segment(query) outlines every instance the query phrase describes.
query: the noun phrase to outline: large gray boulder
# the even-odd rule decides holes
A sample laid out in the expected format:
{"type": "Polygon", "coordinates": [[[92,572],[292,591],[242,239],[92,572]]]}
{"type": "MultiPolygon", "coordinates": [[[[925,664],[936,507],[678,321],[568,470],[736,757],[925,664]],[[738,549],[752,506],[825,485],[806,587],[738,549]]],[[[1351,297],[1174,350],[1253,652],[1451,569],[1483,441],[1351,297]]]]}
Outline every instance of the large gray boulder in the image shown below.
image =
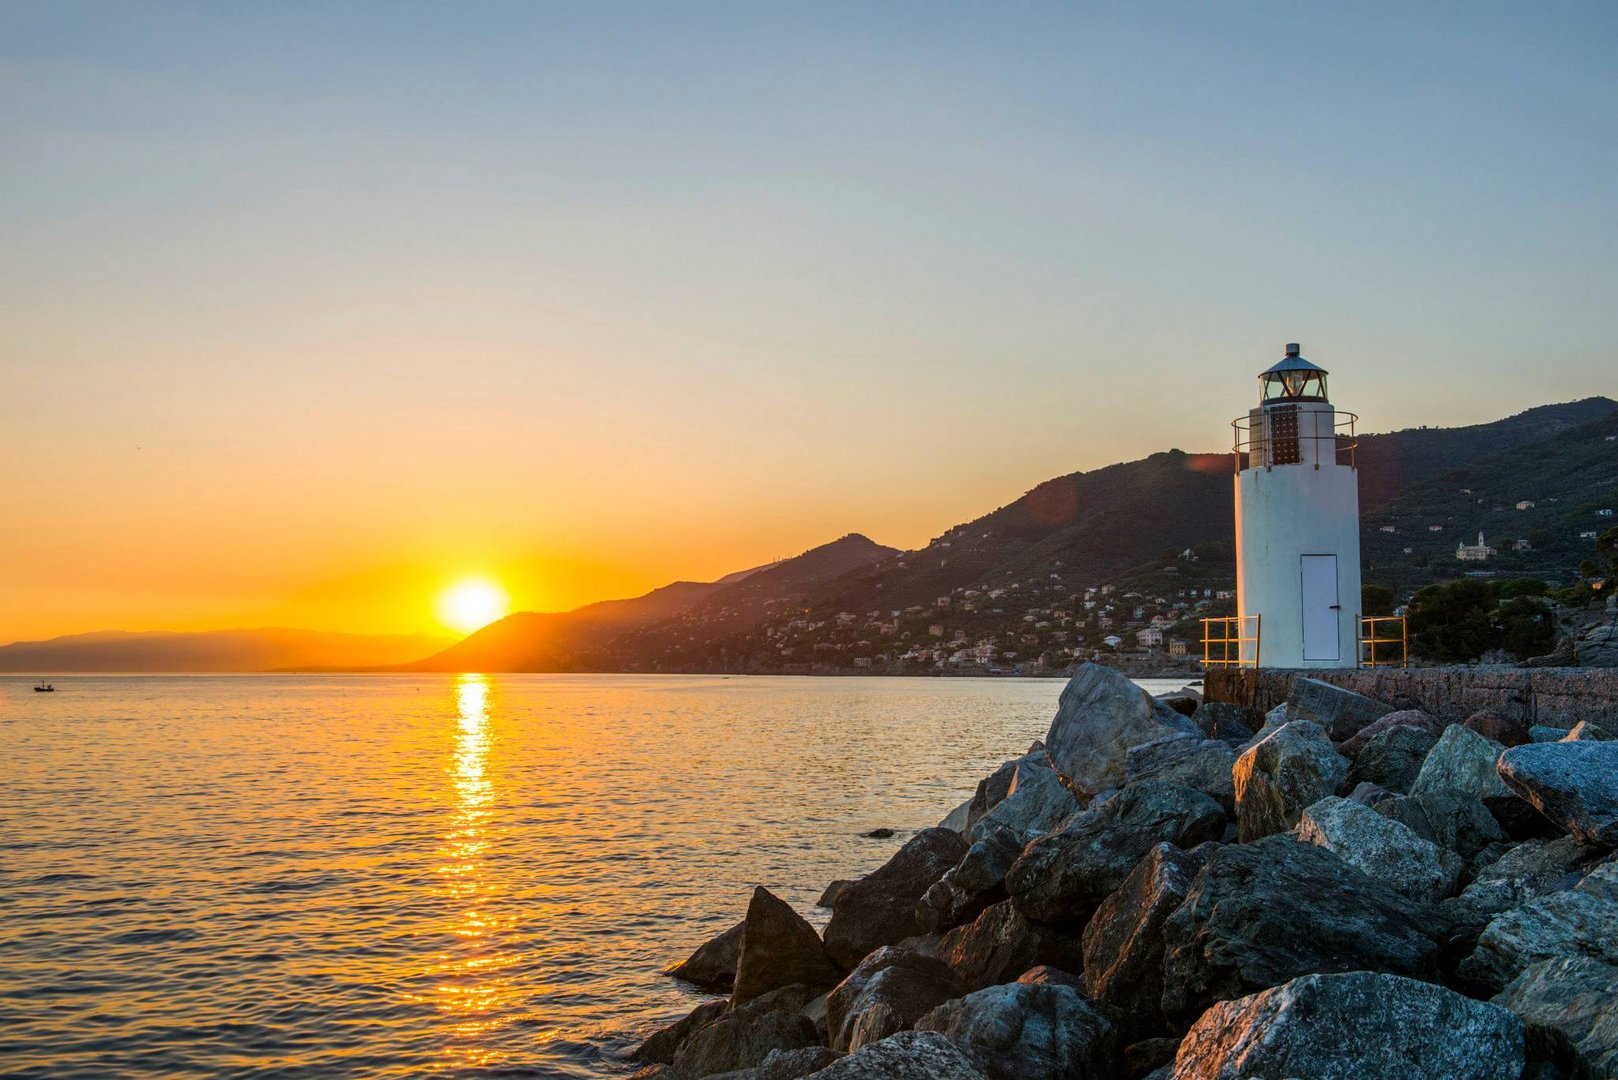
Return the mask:
{"type": "Polygon", "coordinates": [[[672,1067],[681,1080],[691,1080],[758,1065],[774,1050],[814,1046],[820,1042],[814,1024],[802,1013],[804,1007],[814,995],[807,987],[793,986],[777,990],[734,1007],[692,1032],[674,1054],[672,1067]]]}
{"type": "Polygon", "coordinates": [[[823,1069],[839,1060],[843,1055],[822,1046],[773,1051],[757,1066],[747,1069],[733,1071],[714,1075],[709,1080],[799,1080],[823,1069]]]}
{"type": "Polygon", "coordinates": [[[986,988],[939,1006],[917,1022],[917,1030],[939,1031],[951,1040],[990,1080],[1064,1080],[1069,1077],[1112,1075],[1117,1047],[1111,1023],[1076,990],[1069,985],[1019,982],[986,988]]]}
{"type": "Polygon", "coordinates": [[[1241,753],[1233,768],[1238,836],[1245,843],[1295,827],[1304,808],[1326,796],[1335,794],[1348,773],[1349,762],[1335,751],[1324,729],[1308,720],[1292,720],[1241,753]]]}
{"type": "Polygon", "coordinates": [[[973,842],[1001,829],[1009,829],[1024,841],[1052,830],[1067,818],[1081,809],[1080,801],[1063,783],[1054,770],[1044,765],[1030,761],[1020,761],[1016,766],[1007,796],[978,819],[968,832],[973,842]]]}
{"type": "Polygon", "coordinates": [[[1441,791],[1414,796],[1399,796],[1381,799],[1373,804],[1373,810],[1407,826],[1419,836],[1455,853],[1470,864],[1492,846],[1505,840],[1505,834],[1481,799],[1461,792],[1441,791]]]}
{"type": "Polygon", "coordinates": [[[835,986],[842,977],[842,971],[831,959],[812,926],[784,902],[761,886],[755,888],[744,920],[732,998],[738,1004],[785,986],[800,984],[819,991],[835,986]]]}
{"type": "Polygon", "coordinates": [[[1367,740],[1354,757],[1346,784],[1351,787],[1363,782],[1373,783],[1389,791],[1402,794],[1409,792],[1430,752],[1439,740],[1438,735],[1420,727],[1400,724],[1390,727],[1367,740]]]}
{"type": "Polygon", "coordinates": [[[1256,729],[1262,726],[1264,720],[1252,707],[1231,703],[1205,701],[1190,718],[1205,737],[1222,741],[1234,747],[1245,743],[1253,737],[1256,729]]]}
{"type": "Polygon", "coordinates": [[[1410,828],[1358,803],[1332,795],[1306,808],[1293,834],[1298,839],[1331,851],[1352,866],[1413,900],[1432,902],[1453,894],[1463,865],[1459,857],[1418,836],[1410,828]]]}
{"type": "Polygon", "coordinates": [[[729,1001],[721,998],[709,1001],[697,1006],[683,1018],[654,1032],[629,1055],[631,1062],[671,1064],[677,1051],[694,1032],[711,1023],[730,1009],[729,1001]]]}
{"type": "Polygon", "coordinates": [[[1479,870],[1471,882],[1446,908],[1458,922],[1481,926],[1497,915],[1524,904],[1540,896],[1569,889],[1578,883],[1598,856],[1600,850],[1586,845],[1572,837],[1565,836],[1554,839],[1531,839],[1513,847],[1498,859],[1479,870]]]}
{"type": "Polygon", "coordinates": [[[1152,698],[1141,688],[1113,668],[1087,663],[1079,667],[1061,694],[1059,707],[1046,738],[1046,752],[1052,764],[1073,788],[1088,796],[1123,784],[1128,748],[1176,733],[1200,734],[1188,718],[1152,698]]]}
{"type": "Polygon", "coordinates": [[[1618,1080],[1618,967],[1587,957],[1567,957],[1538,962],[1525,970],[1493,1000],[1515,1012],[1527,1026],[1530,1057],[1550,1061],[1578,1077],[1618,1080]]]}
{"type": "Polygon", "coordinates": [[[1077,815],[1061,830],[1030,842],[1006,876],[1006,887],[1020,910],[1030,918],[1050,923],[1087,919],[1104,897],[1119,887],[1143,857],[1163,841],[1185,849],[1222,836],[1226,819],[1220,806],[1208,796],[1174,784],[1148,780],[1128,787],[1102,810],[1077,815]]]}
{"type": "Polygon", "coordinates": [[[1582,955],[1618,965],[1618,862],[1608,862],[1592,870],[1572,889],[1546,894],[1492,919],[1479,938],[1475,950],[1459,965],[1459,974],[1472,983],[1495,993],[1530,966],[1543,960],[1582,955]]]}
{"type": "Polygon", "coordinates": [[[936,941],[916,940],[906,945],[946,962],[972,990],[1013,980],[1036,965],[1047,964],[1063,970],[1078,970],[1082,963],[1082,941],[1077,932],[1060,927],[1030,921],[1008,900],[990,906],[971,923],[952,929],[936,941]]]}
{"type": "Polygon", "coordinates": [[[1179,1046],[1173,1080],[1247,1080],[1253,1078],[1327,1080],[1461,1080],[1518,1080],[1525,1065],[1524,1029],[1520,1020],[1507,1008],[1470,999],[1440,986],[1387,973],[1310,974],[1269,990],[1212,1006],[1195,1024],[1179,1046]]]}
{"type": "Polygon", "coordinates": [[[1042,744],[1036,743],[1034,748],[1020,757],[1005,761],[991,774],[981,780],[968,804],[968,812],[965,831],[969,832],[973,825],[1009,795],[1019,765],[1026,764],[1049,767],[1049,761],[1042,744]]]}
{"type": "Polygon", "coordinates": [[[945,1036],[936,1032],[906,1031],[870,1044],[811,1075],[816,1080],[956,1080],[987,1080],[958,1047],[945,1036]]]}
{"type": "Polygon", "coordinates": [[[1184,902],[1164,921],[1164,1014],[1171,1020],[1190,1021],[1211,1004],[1273,987],[1306,974],[1367,970],[1430,978],[1437,975],[1437,946],[1429,934],[1441,932],[1442,921],[1432,906],[1414,902],[1345,863],[1336,855],[1287,835],[1273,835],[1248,844],[1224,846],[1212,852],[1197,875],[1184,902]]]}
{"type": "Polygon", "coordinates": [[[927,890],[917,905],[916,916],[918,924],[925,933],[943,930],[971,920],[992,903],[1004,898],[1004,877],[1020,854],[1024,843],[1024,839],[1010,828],[995,828],[972,844],[960,862],[927,890]]]}
{"type": "Polygon", "coordinates": [[[1350,738],[1362,729],[1381,717],[1395,711],[1394,707],[1366,696],[1311,678],[1296,678],[1293,683],[1286,703],[1288,720],[1311,720],[1328,733],[1333,741],[1340,742],[1350,738]]]}
{"type": "Polygon", "coordinates": [[[1405,709],[1386,714],[1360,730],[1356,734],[1340,743],[1339,749],[1346,757],[1355,758],[1370,740],[1394,728],[1409,727],[1429,732],[1436,739],[1442,732],[1445,726],[1441,721],[1422,710],[1416,709],[1405,709]]]}
{"type": "Polygon", "coordinates": [[[944,962],[887,945],[868,955],[827,998],[827,1021],[830,1045],[837,1051],[849,1052],[913,1026],[916,1020],[940,1004],[969,992],[964,982],[944,962]]]}
{"type": "Polygon", "coordinates": [[[1183,902],[1209,850],[1201,847],[1189,853],[1164,842],[1156,846],[1103,902],[1087,924],[1083,934],[1084,958],[1081,986],[1091,998],[1117,1010],[1125,1036],[1132,1039],[1144,1037],[1165,1027],[1161,1011],[1163,987],[1163,923],[1183,902]]]}
{"type": "Polygon", "coordinates": [[[1498,775],[1505,785],[1539,811],[1545,818],[1580,840],[1618,848],[1618,742],[1594,741],[1573,741],[1524,745],[1507,750],[1499,758],[1498,775]]]}
{"type": "Polygon", "coordinates": [[[1511,795],[1496,772],[1496,764],[1504,747],[1456,723],[1446,728],[1424,762],[1420,771],[1410,788],[1410,794],[1415,795],[1444,791],[1458,792],[1486,800],[1511,795]]]}
{"type": "Polygon", "coordinates": [[[1126,756],[1126,786],[1145,780],[1158,780],[1177,784],[1205,794],[1218,801],[1229,818],[1235,815],[1235,796],[1233,770],[1237,754],[1223,741],[1176,735],[1130,748],[1126,756]]]}
{"type": "Polygon", "coordinates": [[[929,889],[960,861],[969,847],[961,835],[951,830],[932,828],[917,833],[882,867],[839,891],[824,937],[826,949],[833,959],[845,969],[852,969],[865,955],[877,948],[925,932],[916,919],[916,906],[929,889]]]}
{"type": "Polygon", "coordinates": [[[727,993],[733,985],[740,949],[744,922],[739,922],[697,948],[687,959],[664,970],[664,974],[676,977],[708,990],[727,993]]]}

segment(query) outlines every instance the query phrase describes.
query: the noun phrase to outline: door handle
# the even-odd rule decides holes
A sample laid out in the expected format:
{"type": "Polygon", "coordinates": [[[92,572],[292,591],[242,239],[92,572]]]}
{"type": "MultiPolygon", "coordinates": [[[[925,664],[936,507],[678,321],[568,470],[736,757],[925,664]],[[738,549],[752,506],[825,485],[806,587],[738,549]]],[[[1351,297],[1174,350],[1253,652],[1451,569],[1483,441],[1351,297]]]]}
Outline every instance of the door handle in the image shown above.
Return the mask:
{"type": "Polygon", "coordinates": [[[1336,604],[1330,606],[1330,610],[1339,611],[1341,610],[1341,605],[1334,605],[1336,604]]]}

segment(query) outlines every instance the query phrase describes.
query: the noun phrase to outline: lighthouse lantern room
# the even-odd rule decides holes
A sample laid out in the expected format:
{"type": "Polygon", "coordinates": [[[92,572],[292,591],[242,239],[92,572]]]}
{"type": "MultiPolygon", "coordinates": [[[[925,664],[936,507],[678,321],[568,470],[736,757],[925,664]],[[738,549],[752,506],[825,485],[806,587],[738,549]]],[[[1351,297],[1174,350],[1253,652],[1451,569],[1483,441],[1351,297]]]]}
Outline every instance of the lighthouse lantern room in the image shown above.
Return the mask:
{"type": "Polygon", "coordinates": [[[1302,668],[1355,667],[1358,661],[1361,581],[1357,474],[1353,414],[1335,410],[1327,398],[1326,371],[1301,356],[1298,344],[1288,344],[1285,357],[1260,375],[1260,403],[1244,418],[1235,419],[1235,507],[1238,619],[1245,629],[1240,663],[1250,666],[1302,668]]]}

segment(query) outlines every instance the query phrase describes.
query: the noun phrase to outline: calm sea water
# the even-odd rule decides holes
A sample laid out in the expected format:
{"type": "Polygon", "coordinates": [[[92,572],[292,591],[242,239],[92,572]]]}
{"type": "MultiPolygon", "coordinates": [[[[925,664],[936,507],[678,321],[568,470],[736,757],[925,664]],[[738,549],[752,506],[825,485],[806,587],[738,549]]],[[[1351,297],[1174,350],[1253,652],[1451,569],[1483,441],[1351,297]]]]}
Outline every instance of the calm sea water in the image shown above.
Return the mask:
{"type": "Polygon", "coordinates": [[[935,824],[993,766],[1044,733],[1062,684],[1054,680],[829,679],[605,676],[221,677],[62,677],[56,695],[34,694],[27,679],[0,679],[0,1074],[8,1077],[513,1076],[573,1077],[623,1074],[626,1048],[701,999],[657,972],[739,917],[754,883],[769,886],[820,925],[814,902],[825,882],[874,869],[903,841],[860,838],[878,825],[908,831],[935,824]]]}

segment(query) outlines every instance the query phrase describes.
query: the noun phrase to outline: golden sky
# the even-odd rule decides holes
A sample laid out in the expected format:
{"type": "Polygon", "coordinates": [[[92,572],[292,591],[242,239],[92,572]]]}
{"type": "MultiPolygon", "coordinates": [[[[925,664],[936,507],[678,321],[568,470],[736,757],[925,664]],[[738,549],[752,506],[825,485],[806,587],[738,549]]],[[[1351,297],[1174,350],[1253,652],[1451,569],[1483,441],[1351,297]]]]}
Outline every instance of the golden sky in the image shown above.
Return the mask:
{"type": "Polygon", "coordinates": [[[1047,477],[1167,449],[1219,450],[1286,340],[1332,371],[1334,396],[1373,429],[1486,421],[1534,405],[1613,391],[1609,317],[1615,274],[1609,156],[1616,127],[1609,12],[1556,21],[1494,9],[1465,24],[1436,12],[1037,6],[1013,22],[967,7],[916,20],[895,9],[486,5],[476,13],[390,4],[89,7],[0,2],[0,500],[0,641],[90,630],[284,625],[363,631],[436,630],[434,595],[469,574],[501,580],[519,609],[558,609],[771,561],[855,530],[902,548],[1009,501],[1047,477]],[[1310,72],[1283,79],[1281,57],[1310,72]]]}

